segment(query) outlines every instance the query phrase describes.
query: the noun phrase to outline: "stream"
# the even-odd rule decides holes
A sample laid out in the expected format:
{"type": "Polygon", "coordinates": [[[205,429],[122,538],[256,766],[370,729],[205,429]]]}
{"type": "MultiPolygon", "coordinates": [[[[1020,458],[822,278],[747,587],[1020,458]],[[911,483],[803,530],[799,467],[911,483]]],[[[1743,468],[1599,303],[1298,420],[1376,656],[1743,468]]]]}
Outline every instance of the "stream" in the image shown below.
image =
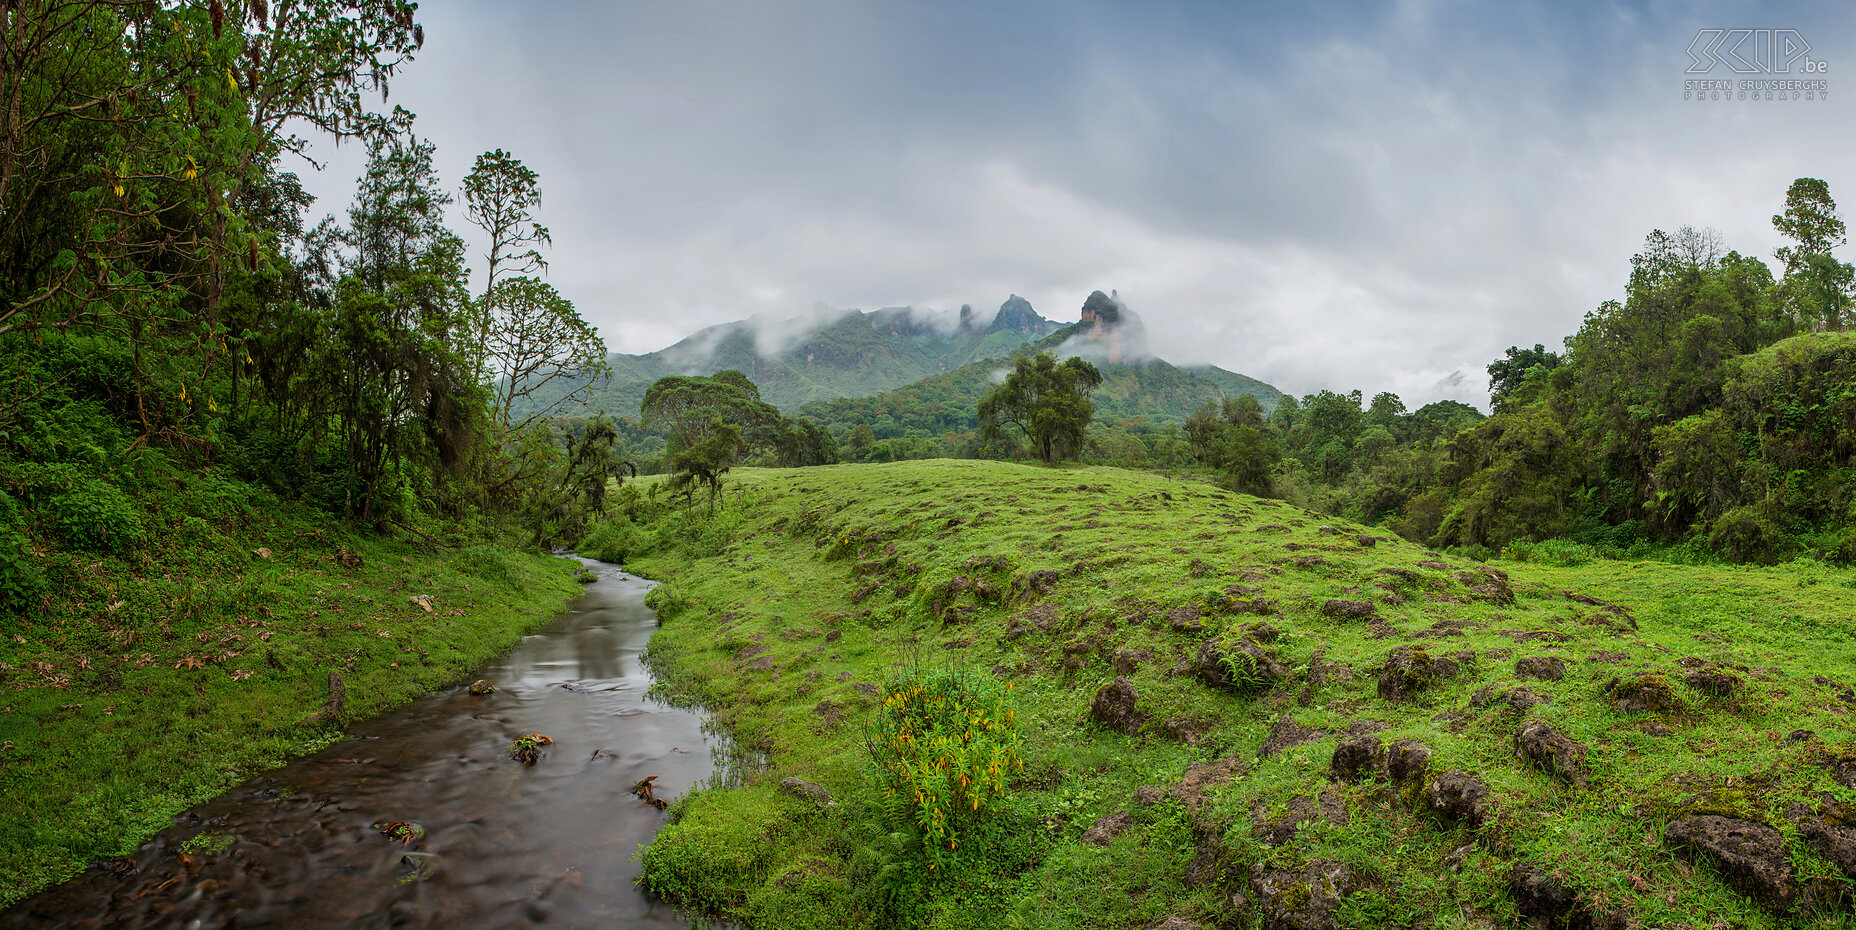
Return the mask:
{"type": "Polygon", "coordinates": [[[393,713],[349,727],[343,742],[258,777],[183,815],[129,858],[105,864],[0,912],[0,928],[437,927],[449,928],[560,927],[687,928],[690,921],[634,888],[634,854],[664,824],[665,814],[629,793],[634,782],[653,774],[658,795],[674,799],[715,772],[702,714],[652,700],[641,654],[658,621],[643,599],[654,584],[602,563],[587,563],[599,576],[557,621],[475,676],[492,682],[496,693],[475,697],[463,684],[393,713]],[[533,732],[553,737],[537,764],[525,766],[506,755],[513,740],[533,732]],[[422,825],[424,836],[404,845],[374,825],[404,820],[422,825]]]}

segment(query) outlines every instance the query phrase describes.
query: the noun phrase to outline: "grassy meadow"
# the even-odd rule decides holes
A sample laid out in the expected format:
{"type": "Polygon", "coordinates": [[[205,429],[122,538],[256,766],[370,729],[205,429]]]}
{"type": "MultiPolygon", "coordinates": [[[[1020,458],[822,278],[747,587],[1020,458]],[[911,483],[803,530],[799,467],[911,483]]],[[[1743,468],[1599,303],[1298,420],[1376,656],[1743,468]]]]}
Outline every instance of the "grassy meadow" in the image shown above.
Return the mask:
{"type": "Polygon", "coordinates": [[[1106,927],[1160,926],[1390,927],[1629,926],[1676,928],[1853,926],[1851,879],[1800,836],[1800,815],[1848,825],[1854,814],[1856,741],[1856,572],[1811,563],[1714,569],[1643,562],[1479,563],[1427,551],[1384,532],[1202,484],[1116,469],[944,460],[735,473],[715,517],[697,510],[597,531],[582,550],[665,582],[652,596],[664,621],[650,654],[667,695],[706,705],[734,739],[732,774],[676,802],[669,825],[645,853],[644,883],[676,904],[755,926],[1106,927]],[[929,854],[908,807],[880,776],[877,731],[888,700],[917,681],[961,671],[1012,709],[1020,761],[1000,798],[955,819],[958,848],[929,854]],[[1736,889],[1736,878],[1671,846],[1663,831],[1686,814],[1719,814],[1771,825],[1782,834],[1791,898],[1776,903],[1736,889]],[[1336,774],[1338,746],[1370,734],[1392,749],[1349,778],[1336,774]],[[1529,723],[1551,726],[1568,754],[1523,759],[1516,735],[1529,723]],[[1457,769],[1484,789],[1469,815],[1434,786],[1457,769]],[[789,777],[825,787],[830,805],[779,787],[789,777]],[[1093,716],[1094,701],[1134,697],[1093,716]],[[1430,756],[1398,756],[1415,740],[1430,756]]]}

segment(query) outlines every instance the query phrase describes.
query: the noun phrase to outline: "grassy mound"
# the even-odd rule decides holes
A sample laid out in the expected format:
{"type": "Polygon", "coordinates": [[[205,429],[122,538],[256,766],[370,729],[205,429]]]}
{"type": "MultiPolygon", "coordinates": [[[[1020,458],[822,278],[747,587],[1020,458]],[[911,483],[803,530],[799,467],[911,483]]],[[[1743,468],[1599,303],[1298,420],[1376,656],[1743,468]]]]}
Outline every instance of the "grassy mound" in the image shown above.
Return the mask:
{"type": "Polygon", "coordinates": [[[241,486],[202,505],[184,493],[170,495],[165,509],[145,515],[145,540],[114,555],[42,549],[31,557],[47,593],[18,618],[0,616],[0,844],[0,907],[102,859],[127,853],[179,813],[260,771],[338,740],[341,722],[376,714],[445,686],[516,643],[521,633],[552,619],[565,599],[577,593],[577,563],[486,546],[446,549],[342,532],[318,512],[241,486]],[[330,706],[330,671],[342,677],[346,696],[339,710],[330,706]]]}
{"type": "Polygon", "coordinates": [[[1600,563],[1571,567],[1465,562],[1282,504],[1140,473],[961,460],[744,473],[728,497],[726,541],[633,554],[629,568],[669,582],[653,594],[666,625],[651,642],[654,667],[672,690],[709,705],[736,740],[738,784],[692,793],[645,855],[644,882],[674,902],[757,926],[1109,927],[1848,926],[1856,867],[1855,574],[1810,564],[1758,569],[1600,563]],[[896,789],[898,715],[938,689],[984,681],[997,690],[955,694],[944,707],[1004,706],[966,735],[936,724],[937,751],[912,764],[956,787],[982,777],[960,755],[1005,713],[1014,722],[1016,763],[999,795],[969,811],[918,788],[896,789]]]}

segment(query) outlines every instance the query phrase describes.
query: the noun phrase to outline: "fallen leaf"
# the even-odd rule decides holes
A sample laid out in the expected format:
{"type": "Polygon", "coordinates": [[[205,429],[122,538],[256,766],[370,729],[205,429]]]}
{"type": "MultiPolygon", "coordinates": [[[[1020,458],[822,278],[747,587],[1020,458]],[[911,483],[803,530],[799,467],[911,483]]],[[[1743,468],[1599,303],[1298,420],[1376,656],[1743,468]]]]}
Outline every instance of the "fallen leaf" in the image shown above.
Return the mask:
{"type": "Polygon", "coordinates": [[[190,656],[182,659],[175,664],[174,668],[179,669],[183,668],[194,669],[202,668],[205,664],[198,659],[190,656]]]}
{"type": "Polygon", "coordinates": [[[244,681],[250,678],[253,674],[252,670],[241,669],[230,672],[231,678],[236,681],[244,681]]]}
{"type": "Polygon", "coordinates": [[[272,552],[269,548],[261,547],[254,550],[254,553],[261,558],[268,559],[272,556],[272,552]]]}

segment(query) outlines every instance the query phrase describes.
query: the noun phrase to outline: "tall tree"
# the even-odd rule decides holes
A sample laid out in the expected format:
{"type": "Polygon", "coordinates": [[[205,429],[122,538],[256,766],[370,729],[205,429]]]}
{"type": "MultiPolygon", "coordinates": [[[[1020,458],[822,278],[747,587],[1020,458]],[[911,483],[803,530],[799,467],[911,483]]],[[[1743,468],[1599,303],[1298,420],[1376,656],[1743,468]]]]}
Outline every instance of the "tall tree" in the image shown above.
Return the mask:
{"type": "Polygon", "coordinates": [[[1087,395],[1102,384],[1103,376],[1092,364],[1075,356],[1059,364],[1053,354],[1046,352],[1031,356],[1019,356],[1004,382],[980,400],[977,412],[983,437],[993,439],[1000,437],[1005,426],[1015,426],[1035,449],[1044,462],[1053,464],[1080,452],[1094,409],[1087,395]]]}
{"type": "Polygon", "coordinates": [[[1537,366],[1550,371],[1561,363],[1560,355],[1545,350],[1544,344],[1537,343],[1531,350],[1513,346],[1507,349],[1504,358],[1493,361],[1487,367],[1492,406],[1498,409],[1521,385],[1528,372],[1537,366]]]}
{"type": "Polygon", "coordinates": [[[1856,268],[1835,259],[1830,253],[1848,242],[1845,224],[1829,191],[1827,183],[1817,178],[1798,178],[1788,189],[1784,213],[1771,217],[1775,229],[1796,244],[1779,247],[1774,254],[1786,265],[1783,281],[1790,303],[1799,317],[1839,331],[1847,326],[1852,287],[1856,280],[1856,268]]]}
{"type": "Polygon", "coordinates": [[[552,244],[548,228],[534,221],[533,212],[539,207],[541,196],[538,174],[501,149],[479,155],[463,185],[467,217],[487,235],[485,292],[493,292],[501,274],[531,275],[546,269],[547,263],[537,247],[552,244]]]}

